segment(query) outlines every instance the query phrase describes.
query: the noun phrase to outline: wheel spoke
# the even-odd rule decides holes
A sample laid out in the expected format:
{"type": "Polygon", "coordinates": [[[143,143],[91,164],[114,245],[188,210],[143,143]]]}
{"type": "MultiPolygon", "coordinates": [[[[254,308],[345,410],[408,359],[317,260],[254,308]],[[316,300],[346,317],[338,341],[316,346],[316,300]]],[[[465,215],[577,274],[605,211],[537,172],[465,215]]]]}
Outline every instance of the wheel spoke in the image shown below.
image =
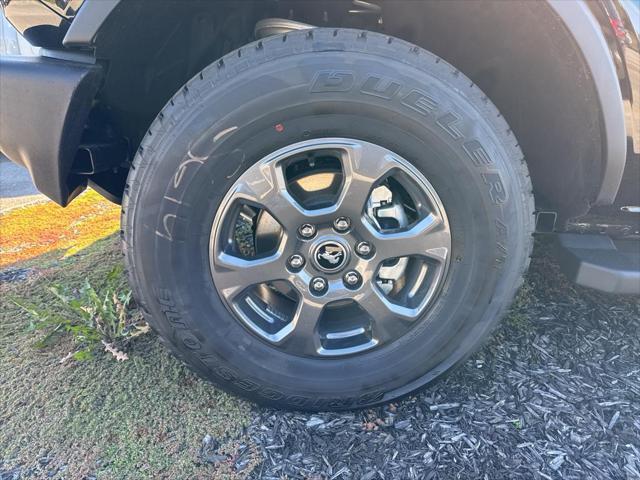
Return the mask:
{"type": "Polygon", "coordinates": [[[415,310],[395,304],[389,301],[379,289],[370,282],[365,288],[364,294],[359,301],[360,306],[366,311],[370,318],[373,330],[373,337],[381,343],[397,338],[409,328],[413,322],[418,318],[419,312],[415,310]]]}
{"type": "Polygon", "coordinates": [[[364,145],[351,146],[345,149],[345,154],[343,158],[343,165],[345,182],[338,206],[343,212],[356,218],[361,216],[365,208],[368,199],[374,186],[387,176],[397,167],[397,163],[391,154],[386,150],[374,145],[368,144],[364,145]]]}
{"type": "Polygon", "coordinates": [[[444,207],[428,180],[408,162],[387,149],[363,141],[341,138],[311,139],[283,148],[252,165],[240,177],[225,197],[212,229],[210,263],[216,289],[238,321],[276,348],[293,355],[319,357],[352,355],[396,340],[415,326],[440,288],[451,256],[451,235],[444,207]],[[238,256],[230,246],[241,247],[238,234],[244,235],[246,228],[239,231],[238,216],[253,226],[251,232],[256,258],[238,256]],[[308,191],[302,179],[331,172],[331,183],[308,191]],[[336,254],[336,242],[343,246],[342,261],[336,254]],[[335,263],[334,269],[323,264],[322,259],[335,263]],[[361,244],[369,245],[367,250],[355,246],[361,244]],[[271,288],[261,288],[260,284],[270,284],[271,288]],[[337,174],[339,163],[343,176],[337,174]]]}
{"type": "Polygon", "coordinates": [[[392,258],[416,255],[425,256],[441,262],[445,262],[451,249],[449,230],[437,216],[430,214],[406,231],[387,233],[379,232],[372,226],[368,224],[368,229],[372,235],[380,260],[392,258]]]}
{"type": "Polygon", "coordinates": [[[234,197],[243,199],[264,208],[286,229],[294,228],[304,221],[304,212],[287,191],[285,178],[282,169],[279,165],[265,164],[249,170],[243,177],[243,182],[238,185],[234,197]]]}
{"type": "Polygon", "coordinates": [[[278,280],[286,279],[288,275],[283,257],[283,253],[279,252],[266,258],[250,260],[242,259],[223,252],[217,256],[217,263],[218,269],[215,281],[217,287],[226,298],[230,299],[249,286],[278,280]]]}
{"type": "Polygon", "coordinates": [[[318,338],[317,329],[317,325],[323,310],[323,304],[302,298],[291,322],[291,331],[286,336],[283,344],[283,348],[293,351],[304,353],[310,355],[316,355],[319,345],[317,344],[318,338]]]}

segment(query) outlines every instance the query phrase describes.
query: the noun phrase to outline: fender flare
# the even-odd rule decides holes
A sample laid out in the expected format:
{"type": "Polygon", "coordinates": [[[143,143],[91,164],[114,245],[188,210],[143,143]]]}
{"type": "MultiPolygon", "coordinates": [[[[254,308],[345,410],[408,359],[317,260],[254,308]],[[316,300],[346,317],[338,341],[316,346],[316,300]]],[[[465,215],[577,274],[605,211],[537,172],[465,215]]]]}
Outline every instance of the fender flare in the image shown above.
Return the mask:
{"type": "Polygon", "coordinates": [[[106,20],[116,7],[120,4],[121,0],[85,0],[75,17],[68,30],[62,42],[64,47],[71,48],[84,47],[82,48],[93,47],[95,40],[100,29],[106,20]]]}
{"type": "Polygon", "coordinates": [[[603,126],[603,165],[601,185],[595,201],[596,205],[610,204],[614,202],[623,176],[627,153],[627,143],[623,100],[616,68],[609,48],[601,27],[585,1],[574,2],[563,0],[548,0],[549,4],[569,30],[583,54],[584,59],[590,70],[599,100],[603,126]]]}
{"type": "MultiPolygon", "coordinates": [[[[594,204],[599,205],[614,203],[622,178],[626,162],[627,146],[623,99],[618,77],[611,53],[601,27],[585,1],[547,0],[549,5],[561,19],[575,40],[591,73],[599,100],[603,127],[603,167],[601,184],[594,204]]],[[[93,47],[100,28],[122,0],[85,0],[69,29],[63,41],[64,47],[93,47]]]]}

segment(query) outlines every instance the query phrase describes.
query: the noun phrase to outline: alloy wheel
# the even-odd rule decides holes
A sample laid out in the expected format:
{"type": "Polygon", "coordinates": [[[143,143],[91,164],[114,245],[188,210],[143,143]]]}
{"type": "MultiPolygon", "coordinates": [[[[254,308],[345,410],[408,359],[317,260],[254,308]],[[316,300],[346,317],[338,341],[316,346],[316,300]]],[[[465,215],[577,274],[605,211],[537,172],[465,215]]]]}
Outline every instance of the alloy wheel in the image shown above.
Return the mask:
{"type": "Polygon", "coordinates": [[[438,296],[446,275],[451,253],[451,235],[445,210],[437,194],[427,179],[406,160],[386,148],[360,140],[329,138],[310,140],[286,147],[264,158],[245,171],[226,195],[214,219],[210,240],[210,267],[216,289],[236,319],[252,332],[273,346],[295,355],[310,357],[331,357],[355,354],[390,343],[404,335],[419,322],[438,296]]]}

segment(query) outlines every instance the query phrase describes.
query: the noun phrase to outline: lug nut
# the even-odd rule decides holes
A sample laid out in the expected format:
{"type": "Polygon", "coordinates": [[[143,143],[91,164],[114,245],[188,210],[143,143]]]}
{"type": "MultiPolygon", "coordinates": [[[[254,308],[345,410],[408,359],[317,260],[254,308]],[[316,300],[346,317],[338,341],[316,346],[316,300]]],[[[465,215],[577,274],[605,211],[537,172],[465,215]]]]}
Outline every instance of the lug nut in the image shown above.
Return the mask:
{"type": "Polygon", "coordinates": [[[356,252],[361,256],[365,257],[369,256],[373,252],[373,248],[372,245],[367,242],[361,242],[356,245],[356,252]]]}
{"type": "Polygon", "coordinates": [[[354,287],[358,285],[360,282],[361,278],[358,272],[354,271],[348,271],[344,276],[344,281],[346,285],[350,287],[354,287]]]}
{"type": "Polygon", "coordinates": [[[310,285],[312,290],[316,293],[321,293],[325,291],[327,287],[327,282],[324,278],[320,277],[316,277],[311,280],[311,284],[310,285]]]}
{"type": "Polygon", "coordinates": [[[299,234],[304,238],[311,238],[315,235],[316,231],[316,229],[313,225],[309,224],[303,224],[299,229],[299,234]]]}
{"type": "Polygon", "coordinates": [[[340,232],[344,232],[348,231],[351,225],[351,222],[349,218],[345,217],[338,217],[334,222],[334,227],[336,231],[340,232]]]}
{"type": "Polygon", "coordinates": [[[295,270],[299,269],[303,267],[305,263],[305,258],[298,254],[294,254],[289,258],[288,263],[291,268],[295,270]]]}

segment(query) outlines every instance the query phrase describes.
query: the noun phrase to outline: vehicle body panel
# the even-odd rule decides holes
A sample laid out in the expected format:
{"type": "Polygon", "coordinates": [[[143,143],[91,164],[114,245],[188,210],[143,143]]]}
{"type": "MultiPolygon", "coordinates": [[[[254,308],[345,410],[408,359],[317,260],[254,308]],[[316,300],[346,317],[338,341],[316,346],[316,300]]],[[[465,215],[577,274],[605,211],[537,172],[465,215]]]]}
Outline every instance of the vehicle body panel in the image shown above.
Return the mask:
{"type": "Polygon", "coordinates": [[[623,89],[623,94],[627,132],[627,137],[632,139],[633,151],[636,155],[640,155],[640,2],[629,0],[620,0],[618,11],[621,17],[621,27],[618,45],[622,56],[626,82],[629,89],[623,89]]]}
{"type": "Polygon", "coordinates": [[[603,157],[604,161],[603,176],[595,204],[608,204],[614,201],[621,181],[626,161],[626,140],[622,96],[616,69],[601,27],[585,2],[569,2],[565,0],[549,0],[549,4],[562,19],[571,32],[581,49],[589,67],[598,93],[603,120],[604,134],[603,157]]]}
{"type": "Polygon", "coordinates": [[[71,23],[68,19],[57,13],[38,0],[24,0],[18,1],[0,0],[3,6],[5,16],[12,24],[20,34],[24,36],[27,41],[35,47],[55,48],[59,48],[61,44],[65,34],[71,23]]]}
{"type": "Polygon", "coordinates": [[[86,179],[71,174],[71,168],[92,103],[102,78],[101,66],[45,58],[40,56],[30,57],[20,57],[2,56],[0,60],[0,70],[2,77],[2,87],[0,91],[0,151],[14,162],[28,168],[37,189],[63,207],[86,186],[86,179]]]}
{"type": "MultiPolygon", "coordinates": [[[[562,20],[580,48],[592,74],[600,104],[603,134],[602,157],[603,170],[593,174],[600,176],[600,186],[595,198],[588,199],[591,204],[611,204],[615,199],[623,174],[627,157],[627,137],[633,138],[632,145],[640,145],[640,133],[637,126],[638,115],[634,114],[640,104],[638,92],[630,92],[640,87],[629,80],[629,72],[637,74],[637,54],[638,36],[632,24],[624,25],[631,39],[629,45],[610,45],[611,26],[594,14],[594,9],[606,10],[601,2],[585,1],[545,0],[562,20]],[[625,49],[624,53],[619,55],[622,66],[616,64],[616,48],[625,49]]],[[[49,54],[56,54],[50,50],[69,48],[91,50],[97,41],[100,29],[117,8],[124,8],[128,5],[121,0],[70,0],[44,5],[51,0],[0,0],[4,6],[6,15],[20,31],[38,44],[49,49],[49,54]]],[[[634,4],[621,3],[616,0],[601,0],[609,3],[623,12],[623,17],[631,18],[626,12],[634,4]]],[[[58,182],[57,177],[34,179],[35,183],[58,182]]],[[[63,191],[59,184],[45,190],[63,191]]],[[[68,199],[57,199],[60,203],[65,204],[68,199]]],[[[12,149],[0,144],[6,150],[12,149]]],[[[28,143],[22,147],[29,149],[28,143]]]]}

